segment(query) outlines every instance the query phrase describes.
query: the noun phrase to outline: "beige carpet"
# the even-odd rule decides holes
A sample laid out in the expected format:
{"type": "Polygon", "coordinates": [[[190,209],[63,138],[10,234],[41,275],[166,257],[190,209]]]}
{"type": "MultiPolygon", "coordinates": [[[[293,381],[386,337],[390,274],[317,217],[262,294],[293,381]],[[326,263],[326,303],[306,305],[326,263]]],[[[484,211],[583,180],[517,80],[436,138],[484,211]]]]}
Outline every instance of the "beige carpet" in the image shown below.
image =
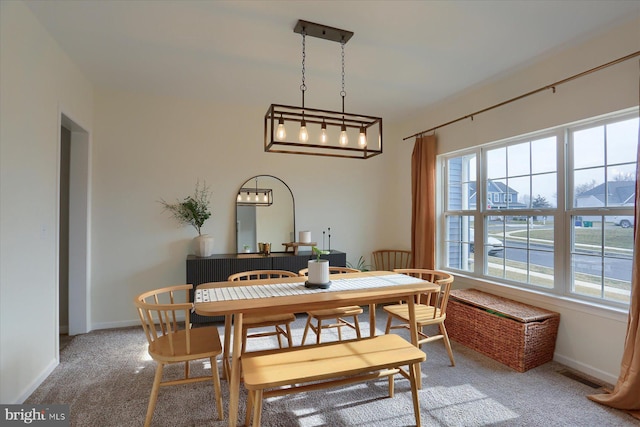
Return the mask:
{"type": "MultiPolygon", "coordinates": [[[[453,342],[456,367],[450,367],[448,358],[441,341],[424,346],[428,356],[422,367],[423,389],[418,392],[424,426],[640,426],[639,422],[628,414],[592,402],[585,397],[599,390],[578,378],[565,375],[569,371],[563,366],[552,362],[524,373],[520,373],[453,342]]],[[[139,426],[143,424],[155,367],[146,352],[146,340],[140,327],[115,330],[102,330],[73,338],[61,353],[61,363],[50,376],[25,402],[33,404],[70,404],[72,426],[139,426]]],[[[386,398],[386,380],[309,393],[266,399],[262,422],[264,427],[325,426],[405,426],[414,425],[409,382],[398,377],[395,398],[386,398]]],[[[227,426],[227,421],[218,421],[213,398],[213,387],[207,382],[161,389],[153,421],[153,426],[227,426]]],[[[250,349],[274,345],[275,338],[250,339],[250,349]]],[[[305,317],[300,315],[294,325],[295,342],[300,343],[305,317]]],[[[223,400],[228,403],[228,389],[226,381],[222,381],[223,400]]],[[[368,314],[364,313],[361,324],[363,331],[368,331],[368,314]]],[[[181,367],[175,366],[167,373],[179,376],[182,372],[181,367]]],[[[244,393],[242,393],[240,421],[244,420],[244,393]]],[[[199,363],[193,366],[194,372],[210,367],[199,363]]],[[[384,318],[381,314],[377,327],[381,330],[384,318]]],[[[325,338],[330,339],[333,334],[329,332],[325,338]]]]}

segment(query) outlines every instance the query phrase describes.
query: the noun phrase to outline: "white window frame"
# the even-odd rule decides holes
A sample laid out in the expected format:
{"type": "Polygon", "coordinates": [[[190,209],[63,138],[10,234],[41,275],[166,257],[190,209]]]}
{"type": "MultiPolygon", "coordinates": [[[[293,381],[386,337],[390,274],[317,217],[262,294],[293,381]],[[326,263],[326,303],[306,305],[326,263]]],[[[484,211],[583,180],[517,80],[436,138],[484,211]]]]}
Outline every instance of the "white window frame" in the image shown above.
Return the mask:
{"type": "Polygon", "coordinates": [[[512,138],[498,142],[440,155],[438,163],[440,170],[439,176],[443,183],[439,211],[437,268],[451,271],[494,283],[522,289],[527,289],[557,297],[566,298],[618,309],[628,309],[629,303],[621,303],[601,298],[593,298],[573,292],[573,281],[571,264],[572,236],[571,220],[576,214],[593,215],[634,215],[633,208],[608,206],[606,210],[599,208],[575,208],[571,205],[573,201],[573,170],[570,140],[571,131],[624,120],[638,116],[638,107],[601,117],[585,120],[579,123],[560,126],[553,129],[512,138]],[[485,150],[551,136],[556,135],[557,183],[557,206],[552,208],[500,209],[493,205],[496,197],[487,197],[486,178],[487,168],[485,150]],[[552,288],[543,288],[522,282],[513,281],[488,275],[485,260],[484,240],[486,223],[488,217],[511,214],[515,211],[521,216],[552,216],[554,224],[554,254],[553,283],[552,288]],[[447,187],[448,179],[447,165],[450,160],[475,154],[476,168],[476,201],[484,201],[472,208],[461,210],[448,209],[449,204],[447,187]],[[473,216],[474,229],[473,243],[475,247],[473,267],[469,270],[448,267],[447,228],[447,219],[451,216],[473,216]]]}

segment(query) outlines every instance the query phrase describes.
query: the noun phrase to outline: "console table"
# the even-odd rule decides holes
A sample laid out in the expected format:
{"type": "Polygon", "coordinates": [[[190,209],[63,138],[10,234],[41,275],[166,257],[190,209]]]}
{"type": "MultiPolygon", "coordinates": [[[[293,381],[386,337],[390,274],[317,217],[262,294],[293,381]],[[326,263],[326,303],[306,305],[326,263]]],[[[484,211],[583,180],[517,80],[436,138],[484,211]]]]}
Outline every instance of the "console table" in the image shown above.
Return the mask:
{"type": "MultiPolygon", "coordinates": [[[[255,270],[285,270],[295,272],[307,267],[309,260],[317,257],[310,252],[299,251],[297,255],[290,252],[274,252],[267,256],[253,253],[223,254],[215,254],[209,257],[197,257],[193,255],[188,256],[186,262],[186,283],[193,284],[194,288],[191,292],[191,301],[193,301],[194,292],[199,284],[211,282],[226,281],[229,275],[244,271],[255,270]]],[[[328,259],[331,266],[346,267],[346,253],[333,250],[329,254],[321,255],[321,259],[328,259]]],[[[223,320],[223,317],[211,317],[203,316],[193,313],[190,320],[194,323],[199,323],[223,320]]]]}

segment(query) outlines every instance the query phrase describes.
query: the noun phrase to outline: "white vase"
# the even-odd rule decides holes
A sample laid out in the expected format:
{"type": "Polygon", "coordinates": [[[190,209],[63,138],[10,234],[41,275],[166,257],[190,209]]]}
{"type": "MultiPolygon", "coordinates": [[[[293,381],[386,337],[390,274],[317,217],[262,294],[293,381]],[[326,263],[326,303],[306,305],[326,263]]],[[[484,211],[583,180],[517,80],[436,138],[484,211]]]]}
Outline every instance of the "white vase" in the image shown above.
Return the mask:
{"type": "Polygon", "coordinates": [[[199,257],[207,257],[211,256],[214,252],[214,237],[207,234],[203,234],[198,236],[193,239],[194,243],[195,255],[199,257]]]}
{"type": "Polygon", "coordinates": [[[312,260],[308,260],[308,283],[315,285],[324,285],[329,283],[329,260],[320,259],[320,261],[312,260]]]}

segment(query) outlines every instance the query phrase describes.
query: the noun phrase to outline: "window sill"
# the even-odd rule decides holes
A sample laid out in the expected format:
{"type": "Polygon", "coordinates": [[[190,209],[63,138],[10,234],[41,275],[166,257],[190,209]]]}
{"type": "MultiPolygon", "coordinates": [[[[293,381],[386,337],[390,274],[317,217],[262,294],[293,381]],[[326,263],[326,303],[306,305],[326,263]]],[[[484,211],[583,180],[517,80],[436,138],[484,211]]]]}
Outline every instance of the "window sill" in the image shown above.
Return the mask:
{"type": "Polygon", "coordinates": [[[549,309],[567,309],[620,322],[626,324],[628,320],[628,309],[618,308],[576,299],[566,296],[549,293],[542,290],[536,290],[521,288],[507,284],[467,275],[461,274],[455,271],[447,270],[455,276],[454,288],[465,288],[472,287],[502,296],[510,298],[535,305],[537,304],[549,309]]]}

